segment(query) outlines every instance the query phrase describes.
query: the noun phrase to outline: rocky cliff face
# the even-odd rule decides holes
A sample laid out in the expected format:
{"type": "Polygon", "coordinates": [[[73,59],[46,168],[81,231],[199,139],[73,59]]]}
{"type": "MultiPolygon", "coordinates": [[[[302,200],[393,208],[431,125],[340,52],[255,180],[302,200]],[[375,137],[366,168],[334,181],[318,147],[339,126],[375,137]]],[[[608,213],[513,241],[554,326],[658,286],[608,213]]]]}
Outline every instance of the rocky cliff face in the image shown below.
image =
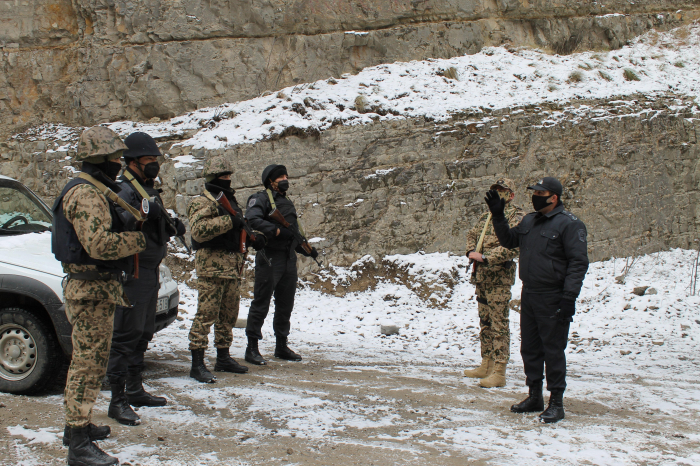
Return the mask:
{"type": "Polygon", "coordinates": [[[651,28],[663,29],[695,19],[700,11],[700,0],[667,1],[660,0],[592,2],[507,0],[366,1],[331,0],[275,1],[270,0],[193,2],[62,0],[30,0],[23,2],[3,2],[0,6],[0,41],[3,51],[0,63],[0,135],[7,135],[19,129],[47,122],[87,125],[124,119],[169,118],[197,108],[245,99],[291,85],[354,72],[375,64],[430,58],[443,58],[477,52],[486,45],[512,44],[538,47],[562,53],[583,49],[613,49],[651,28]]]}
{"type": "MultiPolygon", "coordinates": [[[[305,227],[335,265],[349,265],[368,253],[379,259],[387,254],[444,251],[462,254],[466,233],[484,209],[483,193],[496,178],[507,175],[519,184],[516,201],[529,211],[526,186],[545,174],[560,177],[565,187],[564,203],[588,225],[591,260],[649,252],[672,247],[694,247],[700,224],[699,198],[700,154],[698,147],[700,116],[694,102],[671,96],[651,99],[637,95],[633,99],[589,102],[579,101],[569,107],[550,104],[492,112],[492,124],[468,124],[469,114],[440,125],[423,119],[394,120],[359,126],[338,126],[315,136],[289,136],[276,140],[212,151],[198,150],[188,163],[173,160],[187,150],[173,141],[162,141],[162,149],[168,154],[161,170],[166,202],[184,216],[189,197],[202,192],[201,160],[216,153],[229,157],[237,167],[234,182],[240,204],[258,189],[263,160],[286,164],[292,177],[291,195],[300,210],[305,227]]],[[[24,180],[50,202],[78,166],[66,159],[72,151],[57,151],[64,142],[53,142],[51,130],[43,134],[26,134],[3,147],[2,173],[24,180]]],[[[65,132],[66,139],[75,139],[77,132],[65,132]]]]}
{"type": "MultiPolygon", "coordinates": [[[[196,108],[243,99],[286,86],[355,71],[379,63],[476,53],[486,45],[530,46],[564,54],[580,49],[615,48],[650,28],[662,29],[692,20],[700,14],[700,0],[583,2],[510,0],[397,2],[302,1],[122,2],[35,0],[20,4],[0,3],[2,58],[0,65],[0,134],[15,134],[0,143],[0,172],[25,182],[49,203],[80,167],[71,158],[81,127],[119,119],[164,119],[196,108]],[[68,124],[38,127],[30,125],[47,122],[68,124]]],[[[284,163],[293,178],[291,192],[308,233],[325,253],[326,261],[361,271],[372,267],[367,254],[379,259],[388,254],[445,251],[462,254],[466,233],[484,209],[483,193],[496,178],[507,175],[519,184],[516,201],[529,211],[526,186],[543,175],[554,175],[564,181],[566,206],[588,224],[591,260],[694,245],[700,229],[698,137],[700,133],[697,105],[687,97],[656,93],[654,97],[640,95],[616,99],[588,100],[578,95],[568,104],[549,103],[496,110],[480,108],[477,115],[464,111],[443,122],[412,116],[383,121],[377,114],[368,125],[334,125],[323,131],[288,131],[252,144],[231,145],[223,149],[192,149],[187,132],[158,139],[165,156],[161,173],[166,204],[184,216],[189,198],[202,190],[201,165],[207,157],[222,153],[236,165],[235,184],[241,205],[259,186],[260,171],[268,162],[284,163]]],[[[305,261],[301,273],[310,272],[311,264],[305,261]]]]}

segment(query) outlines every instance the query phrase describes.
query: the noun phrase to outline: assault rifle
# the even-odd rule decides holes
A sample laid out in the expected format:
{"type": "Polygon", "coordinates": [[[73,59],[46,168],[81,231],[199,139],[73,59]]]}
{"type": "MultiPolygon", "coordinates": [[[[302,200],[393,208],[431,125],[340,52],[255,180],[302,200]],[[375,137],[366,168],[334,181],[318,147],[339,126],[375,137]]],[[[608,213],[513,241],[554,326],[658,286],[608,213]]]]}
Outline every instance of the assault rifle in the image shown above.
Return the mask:
{"type": "MultiPolygon", "coordinates": [[[[243,229],[240,235],[239,252],[246,255],[247,249],[247,238],[254,242],[257,236],[250,227],[246,219],[242,217],[242,215],[234,210],[222,191],[216,198],[216,201],[231,215],[239,219],[243,224],[243,229]]],[[[268,266],[272,265],[263,248],[258,251],[268,265],[268,266]]]]}
{"type": "MultiPolygon", "coordinates": [[[[143,198],[141,202],[140,212],[142,218],[146,219],[150,209],[149,206],[148,199],[143,198]]],[[[133,275],[135,279],[139,279],[139,256],[137,252],[134,256],[134,273],[133,275]]],[[[136,225],[136,229],[140,231],[143,225],[144,221],[137,221],[136,225]]]]}
{"type": "MultiPolygon", "coordinates": [[[[162,202],[158,196],[153,196],[152,200],[158,204],[162,211],[165,220],[172,229],[176,232],[177,230],[177,226],[167,210],[165,208],[162,202]]],[[[188,254],[191,254],[191,249],[187,244],[184,237],[176,234],[175,238],[176,237],[185,248],[188,254]]]]}
{"type": "MultiPolygon", "coordinates": [[[[297,225],[293,225],[289,223],[279,211],[276,207],[268,216],[272,219],[281,224],[286,228],[291,231],[296,240],[299,242],[302,248],[309,256],[312,252],[312,248],[309,244],[306,238],[300,232],[297,225]]],[[[321,264],[318,259],[312,257],[320,268],[321,264]]]]}

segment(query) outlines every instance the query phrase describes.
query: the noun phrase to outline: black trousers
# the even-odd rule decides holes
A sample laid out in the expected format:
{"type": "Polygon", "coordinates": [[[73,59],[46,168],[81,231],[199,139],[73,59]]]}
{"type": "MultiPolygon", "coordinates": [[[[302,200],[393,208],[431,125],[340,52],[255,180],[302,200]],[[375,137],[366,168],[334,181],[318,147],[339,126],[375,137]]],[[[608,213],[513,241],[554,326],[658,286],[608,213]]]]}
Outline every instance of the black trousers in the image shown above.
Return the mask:
{"type": "Polygon", "coordinates": [[[570,324],[554,317],[562,297],[561,293],[532,293],[523,289],[521,299],[521,353],[524,365],[527,385],[540,384],[546,369],[547,390],[566,389],[566,362],[565,351],[567,344],[570,324]]]}
{"type": "Polygon", "coordinates": [[[113,336],[107,371],[107,375],[110,379],[126,377],[127,373],[132,374],[140,373],[143,369],[144,361],[144,354],[154,334],[155,326],[155,318],[159,287],[159,269],[139,268],[139,279],[128,280],[124,285],[125,293],[133,307],[129,308],[117,306],[115,312],[113,336]]]}
{"type": "Polygon", "coordinates": [[[293,308],[297,281],[297,259],[295,251],[271,250],[264,250],[273,265],[269,266],[258,252],[256,256],[255,269],[254,296],[249,311],[246,330],[247,338],[262,339],[261,329],[268,313],[271,299],[274,294],[275,300],[275,311],[273,323],[274,332],[276,337],[288,337],[290,330],[290,319],[293,308]]]}

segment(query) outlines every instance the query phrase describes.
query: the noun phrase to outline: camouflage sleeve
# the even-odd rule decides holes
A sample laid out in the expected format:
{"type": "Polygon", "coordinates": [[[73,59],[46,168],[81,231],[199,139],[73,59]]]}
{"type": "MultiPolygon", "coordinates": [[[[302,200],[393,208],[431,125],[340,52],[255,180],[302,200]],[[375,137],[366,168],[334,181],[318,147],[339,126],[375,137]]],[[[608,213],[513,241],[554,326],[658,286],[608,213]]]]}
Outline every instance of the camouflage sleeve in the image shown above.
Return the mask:
{"type": "Polygon", "coordinates": [[[210,240],[232,229],[233,225],[232,219],[230,215],[219,215],[216,205],[201,195],[191,201],[188,207],[188,217],[190,222],[191,236],[198,242],[202,243],[210,240]]]}
{"type": "Polygon", "coordinates": [[[482,214],[482,215],[477,222],[467,234],[466,247],[465,252],[468,253],[475,250],[482,230],[483,230],[483,222],[485,221],[487,214],[482,214]]]}
{"type": "MultiPolygon", "coordinates": [[[[489,264],[497,264],[510,261],[518,257],[519,255],[519,248],[510,249],[498,246],[485,252],[484,255],[489,264]]],[[[517,209],[508,215],[508,223],[510,228],[513,228],[519,224],[525,214],[519,209],[517,209]]]]}
{"type": "Polygon", "coordinates": [[[93,186],[86,184],[82,184],[73,188],[64,196],[63,207],[66,218],[72,223],[80,242],[90,257],[100,260],[114,260],[130,256],[145,250],[146,242],[144,234],[138,231],[117,233],[111,231],[112,220],[107,199],[93,186]]]}

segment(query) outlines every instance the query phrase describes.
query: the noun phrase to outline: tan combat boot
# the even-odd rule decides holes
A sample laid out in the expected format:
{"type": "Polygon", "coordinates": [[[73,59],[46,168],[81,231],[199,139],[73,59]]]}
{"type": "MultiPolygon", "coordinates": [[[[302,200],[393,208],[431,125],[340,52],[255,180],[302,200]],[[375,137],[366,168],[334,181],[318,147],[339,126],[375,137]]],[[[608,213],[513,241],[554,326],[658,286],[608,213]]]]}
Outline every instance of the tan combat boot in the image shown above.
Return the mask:
{"type": "Polygon", "coordinates": [[[506,383],[506,363],[496,363],[493,371],[488,377],[484,378],[480,381],[480,386],[486,388],[503,387],[506,383]]]}
{"type": "Polygon", "coordinates": [[[482,358],[481,364],[478,368],[471,370],[464,370],[464,376],[472,378],[483,378],[488,376],[493,370],[494,360],[487,358],[482,358]]]}

